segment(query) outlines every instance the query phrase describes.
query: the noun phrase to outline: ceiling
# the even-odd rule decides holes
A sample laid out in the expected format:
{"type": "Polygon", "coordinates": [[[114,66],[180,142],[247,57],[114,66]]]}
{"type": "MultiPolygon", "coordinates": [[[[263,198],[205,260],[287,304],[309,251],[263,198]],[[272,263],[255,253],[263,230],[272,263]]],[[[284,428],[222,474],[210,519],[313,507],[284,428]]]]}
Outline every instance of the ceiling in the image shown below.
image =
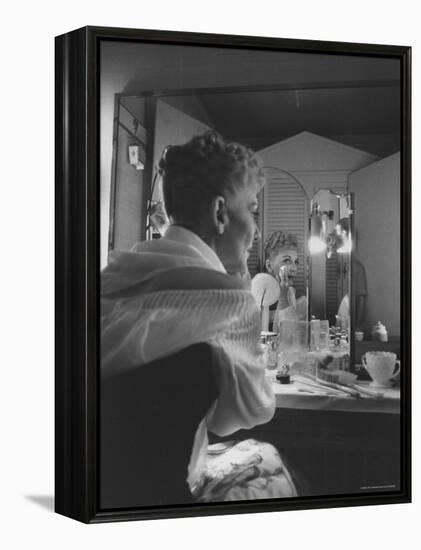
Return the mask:
{"type": "Polygon", "coordinates": [[[193,48],[165,49],[154,47],[142,61],[139,56],[115,58],[113,63],[133,63],[130,82],[125,86],[123,93],[132,113],[136,115],[136,102],[146,95],[158,97],[217,130],[227,139],[240,141],[258,150],[304,131],[327,137],[381,157],[387,156],[400,150],[400,73],[399,62],[392,58],[260,51],[212,48],[193,48]]]}
{"type": "Polygon", "coordinates": [[[382,86],[373,85],[337,87],[333,88],[326,87],[249,92],[202,94],[199,98],[213,125],[225,138],[241,140],[257,150],[297,134],[304,130],[349,144],[380,156],[385,156],[399,150],[400,128],[400,95],[399,86],[390,84],[382,86]]]}

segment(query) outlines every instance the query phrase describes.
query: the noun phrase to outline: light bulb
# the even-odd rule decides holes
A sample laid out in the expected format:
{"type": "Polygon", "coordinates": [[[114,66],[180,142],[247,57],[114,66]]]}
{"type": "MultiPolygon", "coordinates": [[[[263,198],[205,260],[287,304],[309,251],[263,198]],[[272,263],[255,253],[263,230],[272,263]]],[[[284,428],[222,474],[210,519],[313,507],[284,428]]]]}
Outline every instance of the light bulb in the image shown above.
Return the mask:
{"type": "Polygon", "coordinates": [[[320,237],[316,236],[311,236],[308,241],[309,249],[311,254],[314,254],[322,252],[326,249],[326,244],[320,237]]]}

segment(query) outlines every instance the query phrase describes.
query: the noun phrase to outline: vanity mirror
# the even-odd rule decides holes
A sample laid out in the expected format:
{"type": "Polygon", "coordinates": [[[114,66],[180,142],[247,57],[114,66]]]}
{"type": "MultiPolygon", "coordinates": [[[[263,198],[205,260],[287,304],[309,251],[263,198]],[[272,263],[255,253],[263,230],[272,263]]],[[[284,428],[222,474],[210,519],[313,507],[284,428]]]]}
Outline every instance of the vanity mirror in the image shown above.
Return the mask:
{"type": "MultiPolygon", "coordinates": [[[[298,318],[328,320],[331,327],[338,325],[347,333],[347,341],[353,346],[355,330],[363,334],[363,341],[370,338],[372,324],[380,319],[390,327],[394,353],[399,351],[399,307],[390,307],[386,312],[381,301],[368,294],[377,284],[379,267],[394,274],[394,281],[398,283],[399,277],[395,258],[382,256],[375,264],[372,259],[387,243],[389,235],[398,235],[399,215],[390,222],[395,227],[374,233],[365,226],[374,218],[368,212],[383,211],[383,206],[399,204],[399,137],[398,118],[399,88],[392,64],[388,80],[354,81],[340,85],[327,82],[313,86],[267,85],[185,89],[167,91],[144,91],[115,94],[114,121],[108,233],[108,250],[129,250],[137,241],[160,238],[167,226],[157,165],[167,146],[180,144],[208,129],[215,129],[225,137],[244,143],[257,151],[262,161],[266,183],[259,195],[259,207],[255,217],[258,230],[248,261],[250,276],[268,271],[270,240],[292,237],[294,267],[287,282],[298,303],[298,318]],[[334,109],[337,115],[327,121],[319,119],[319,109],[334,109]],[[373,109],[378,111],[376,117],[381,134],[372,134],[373,109]],[[338,116],[352,107],[353,116],[338,116]]],[[[365,344],[358,344],[358,363],[365,344]]],[[[271,323],[274,319],[276,304],[271,307],[271,323]]],[[[396,295],[396,286],[388,291],[391,297],[396,295]]],[[[285,297],[285,310],[290,304],[285,297]]]]}

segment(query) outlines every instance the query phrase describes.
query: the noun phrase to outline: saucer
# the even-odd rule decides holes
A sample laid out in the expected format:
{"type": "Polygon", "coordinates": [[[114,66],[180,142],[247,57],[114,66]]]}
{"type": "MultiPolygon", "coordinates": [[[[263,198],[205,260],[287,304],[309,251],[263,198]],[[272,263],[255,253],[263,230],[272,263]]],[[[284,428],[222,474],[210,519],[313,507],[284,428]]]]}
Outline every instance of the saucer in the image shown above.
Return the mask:
{"type": "Polygon", "coordinates": [[[385,384],[380,384],[374,381],[372,381],[369,385],[370,387],[378,389],[382,389],[391,388],[392,386],[392,382],[390,381],[385,384]]]}

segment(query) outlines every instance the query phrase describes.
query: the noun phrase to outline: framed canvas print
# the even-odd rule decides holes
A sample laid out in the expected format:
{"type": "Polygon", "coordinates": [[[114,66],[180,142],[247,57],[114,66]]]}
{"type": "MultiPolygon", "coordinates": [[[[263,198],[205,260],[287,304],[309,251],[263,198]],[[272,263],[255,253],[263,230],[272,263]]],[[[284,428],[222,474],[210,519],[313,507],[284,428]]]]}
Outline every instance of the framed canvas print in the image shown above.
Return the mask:
{"type": "Polygon", "coordinates": [[[87,27],[56,37],[56,512],[87,523],[108,521],[410,502],[410,456],[411,308],[410,231],[411,163],[410,122],[410,47],[125,29],[87,27]]]}

